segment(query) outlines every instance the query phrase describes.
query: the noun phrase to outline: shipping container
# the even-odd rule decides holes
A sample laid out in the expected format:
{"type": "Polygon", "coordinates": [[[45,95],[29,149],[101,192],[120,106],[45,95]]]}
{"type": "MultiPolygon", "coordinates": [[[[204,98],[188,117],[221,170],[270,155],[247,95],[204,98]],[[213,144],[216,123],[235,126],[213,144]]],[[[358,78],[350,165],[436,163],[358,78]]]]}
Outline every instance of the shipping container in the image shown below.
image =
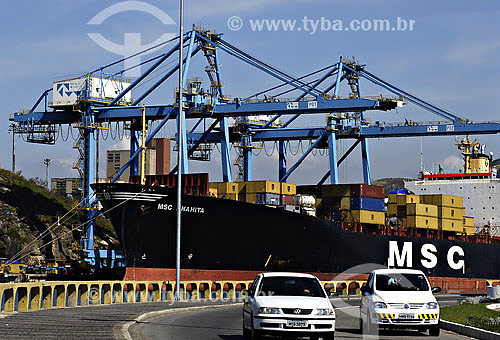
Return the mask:
{"type": "Polygon", "coordinates": [[[316,200],[314,196],[308,195],[295,195],[294,198],[294,204],[300,206],[312,208],[314,208],[316,204],[316,200]]]}
{"type": "Polygon", "coordinates": [[[385,213],[383,212],[363,210],[351,210],[349,211],[342,211],[343,220],[349,223],[373,224],[378,225],[385,225],[385,213]]]}
{"type": "Polygon", "coordinates": [[[367,197],[352,197],[351,195],[350,200],[350,209],[353,210],[359,210],[380,211],[384,211],[385,204],[384,203],[384,199],[375,198],[367,197]]]}
{"type": "Polygon", "coordinates": [[[271,205],[276,206],[280,205],[280,196],[279,194],[269,193],[257,193],[256,196],[256,204],[267,205],[271,205]]]}
{"type": "Polygon", "coordinates": [[[459,220],[463,222],[464,217],[465,213],[465,209],[463,208],[457,208],[445,207],[439,206],[438,208],[437,206],[438,213],[438,217],[441,218],[459,220]]]}
{"type": "Polygon", "coordinates": [[[209,188],[209,196],[216,197],[217,197],[218,190],[216,189],[218,188],[209,188]]]}
{"type": "Polygon", "coordinates": [[[468,226],[464,226],[464,233],[468,235],[474,235],[475,233],[475,229],[472,225],[472,227],[468,226]]]}
{"type": "Polygon", "coordinates": [[[341,210],[351,210],[351,208],[350,201],[351,203],[350,197],[344,197],[340,198],[341,205],[340,206],[341,210]]]}
{"type": "Polygon", "coordinates": [[[420,199],[419,195],[404,195],[398,194],[397,197],[397,204],[400,205],[405,205],[408,203],[420,203],[420,199]]]}
{"type": "Polygon", "coordinates": [[[292,195],[292,196],[297,194],[296,189],[296,184],[288,183],[281,183],[281,192],[279,192],[283,195],[292,195]]]}
{"type": "Polygon", "coordinates": [[[292,195],[281,195],[281,205],[294,205],[294,196],[292,195]]]}
{"type": "Polygon", "coordinates": [[[302,185],[296,187],[296,194],[299,194],[312,195],[316,197],[322,197],[321,194],[322,187],[318,185],[302,185]]]}
{"type": "Polygon", "coordinates": [[[397,216],[397,205],[394,201],[394,203],[388,203],[387,208],[387,215],[392,217],[393,216],[397,216]]]}
{"type": "Polygon", "coordinates": [[[406,206],[404,205],[397,205],[397,217],[406,217],[406,206]]]}
{"type": "Polygon", "coordinates": [[[321,188],[321,197],[339,197],[350,196],[350,185],[348,184],[332,184],[328,185],[323,185],[321,188]]]}
{"type": "Polygon", "coordinates": [[[238,194],[239,192],[238,187],[238,183],[236,182],[211,182],[210,184],[210,188],[218,189],[217,190],[218,194],[238,194]]]}
{"type": "Polygon", "coordinates": [[[447,207],[462,208],[463,206],[463,197],[458,196],[446,195],[442,194],[438,194],[436,195],[432,195],[433,199],[433,203],[432,204],[440,206],[447,207]]]}
{"type": "Polygon", "coordinates": [[[280,182],[261,180],[259,181],[255,181],[239,182],[240,187],[239,188],[239,192],[250,193],[266,193],[281,194],[281,184],[280,182]]]}
{"type": "Polygon", "coordinates": [[[438,219],[439,228],[444,231],[461,232],[463,231],[463,220],[447,219],[438,219]]]}
{"type": "Polygon", "coordinates": [[[434,205],[425,204],[417,203],[410,203],[406,205],[406,211],[407,215],[417,215],[434,217],[438,217],[438,207],[434,205]]]}
{"type": "Polygon", "coordinates": [[[464,216],[464,227],[472,227],[473,229],[474,225],[474,219],[475,218],[471,217],[464,216]]]}
{"type": "Polygon", "coordinates": [[[399,217],[397,218],[398,224],[398,226],[402,228],[407,228],[407,221],[406,217],[399,217]]]}
{"type": "Polygon", "coordinates": [[[388,195],[388,203],[395,204],[397,204],[397,200],[398,194],[392,193],[388,195]]]}
{"type": "Polygon", "coordinates": [[[248,193],[244,194],[238,194],[243,197],[243,201],[248,202],[246,203],[251,203],[256,204],[256,193],[248,193]]]}
{"type": "Polygon", "coordinates": [[[353,197],[365,197],[383,199],[385,198],[385,194],[384,187],[380,186],[364,184],[352,184],[350,190],[350,195],[353,197]]]}
{"type": "Polygon", "coordinates": [[[238,200],[238,194],[228,193],[218,193],[218,198],[228,199],[233,200],[238,200]]]}
{"type": "Polygon", "coordinates": [[[411,216],[407,216],[406,219],[406,226],[407,228],[411,227],[421,229],[432,229],[437,230],[439,226],[438,219],[437,217],[421,216],[417,216],[413,215],[411,216]]]}
{"type": "Polygon", "coordinates": [[[341,203],[342,197],[325,197],[323,198],[316,198],[316,207],[319,209],[331,209],[340,210],[341,208],[341,203]]]}

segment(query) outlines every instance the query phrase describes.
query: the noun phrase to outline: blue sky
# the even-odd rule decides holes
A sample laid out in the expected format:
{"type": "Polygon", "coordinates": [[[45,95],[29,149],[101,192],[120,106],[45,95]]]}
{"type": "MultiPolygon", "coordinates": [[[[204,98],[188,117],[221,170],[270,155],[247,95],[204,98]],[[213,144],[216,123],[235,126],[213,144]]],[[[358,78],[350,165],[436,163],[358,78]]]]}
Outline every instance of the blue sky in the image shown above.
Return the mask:
{"type": "MultiPolygon", "coordinates": [[[[367,66],[367,70],[400,87],[439,106],[475,121],[498,120],[500,67],[498,63],[500,55],[500,4],[496,1],[360,1],[342,0],[336,1],[306,0],[294,1],[268,0],[242,1],[238,0],[186,1],[185,29],[197,24],[224,33],[224,39],[255,56],[294,75],[300,75],[338,61],[339,56],[354,56],[367,66]],[[249,21],[259,19],[280,19],[301,21],[305,17],[316,20],[325,19],[342,21],[384,19],[395,22],[398,17],[415,21],[413,31],[396,32],[352,31],[318,31],[314,34],[304,31],[252,32],[249,21]],[[243,21],[243,27],[236,32],[227,28],[227,19],[238,15],[243,21]]],[[[155,41],[163,33],[174,33],[178,29],[173,25],[165,25],[149,14],[134,11],[119,13],[97,26],[87,25],[88,21],[103,9],[121,1],[72,1],[53,0],[8,2],[0,15],[2,34],[0,49],[0,96],[2,104],[2,118],[0,167],[11,169],[11,137],[8,132],[8,115],[22,108],[29,108],[43,91],[51,87],[53,78],[84,72],[120,58],[99,46],[89,38],[88,33],[97,32],[118,44],[122,43],[126,32],[140,33],[144,43],[155,41]]],[[[370,140],[372,177],[414,177],[419,169],[420,138],[370,140]]],[[[34,145],[16,138],[17,166],[28,177],[44,177],[43,157],[52,157],[51,176],[72,177],[78,175],[70,166],[78,157],[70,142],[59,141],[55,146],[34,145]]],[[[226,93],[236,97],[242,97],[275,84],[274,80],[223,54],[221,61],[226,93]]],[[[456,170],[460,164],[453,137],[424,137],[424,162],[427,169],[440,165],[449,170],[456,170]]],[[[293,183],[315,183],[328,168],[327,157],[311,156],[289,180],[293,183]]],[[[369,118],[384,121],[430,121],[439,118],[410,105],[396,111],[368,113],[369,118]]],[[[256,156],[253,169],[255,179],[277,179],[277,153],[270,157],[256,156]]],[[[352,182],[361,181],[360,152],[356,150],[341,170],[341,180],[352,182]]],[[[220,157],[215,151],[211,163],[190,162],[191,171],[210,171],[212,180],[220,180],[220,157]]],[[[145,102],[172,104],[174,85],[171,81],[145,102]]],[[[158,7],[178,22],[178,2],[144,1],[158,7]]],[[[500,153],[499,136],[481,136],[481,142],[498,157],[500,153]]],[[[324,125],[325,116],[299,118],[294,126],[324,125]]],[[[363,95],[379,95],[385,91],[362,82],[363,95]]],[[[126,145],[126,141],[108,141],[102,143],[101,154],[109,147],[116,148],[126,145]]],[[[190,77],[204,75],[202,63],[197,61],[190,70],[190,77]]],[[[174,123],[170,123],[161,136],[172,136],[174,123]]],[[[350,146],[348,141],[338,145],[340,152],[350,146]]],[[[289,156],[290,165],[297,158],[289,156]]]]}

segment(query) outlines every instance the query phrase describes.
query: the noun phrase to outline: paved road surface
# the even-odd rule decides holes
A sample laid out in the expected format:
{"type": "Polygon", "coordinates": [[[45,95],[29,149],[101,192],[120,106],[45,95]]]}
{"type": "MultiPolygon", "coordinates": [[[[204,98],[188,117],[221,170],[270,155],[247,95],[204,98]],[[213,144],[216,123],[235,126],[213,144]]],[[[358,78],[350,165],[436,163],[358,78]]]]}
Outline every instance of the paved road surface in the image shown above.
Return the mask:
{"type": "MultiPolygon", "coordinates": [[[[131,327],[130,331],[134,340],[190,340],[194,339],[213,340],[243,340],[241,326],[241,306],[227,306],[221,308],[183,312],[161,316],[131,327]]],[[[337,312],[336,339],[364,339],[359,329],[359,298],[344,304],[338,300],[333,300],[337,312]]],[[[432,338],[416,331],[386,331],[382,330],[378,336],[365,336],[366,339],[417,339],[424,338],[446,340],[470,339],[444,330],[442,330],[440,338],[432,338]]],[[[441,306],[456,304],[456,297],[447,297],[440,299],[441,306]]]]}

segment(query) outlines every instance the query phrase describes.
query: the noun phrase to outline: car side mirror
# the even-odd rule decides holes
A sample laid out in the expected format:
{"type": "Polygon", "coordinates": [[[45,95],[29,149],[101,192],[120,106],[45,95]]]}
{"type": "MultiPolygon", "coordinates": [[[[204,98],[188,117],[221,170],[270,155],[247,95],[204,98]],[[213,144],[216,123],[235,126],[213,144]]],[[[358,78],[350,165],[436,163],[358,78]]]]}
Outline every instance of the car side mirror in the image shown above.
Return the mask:
{"type": "Polygon", "coordinates": [[[432,289],[432,292],[433,294],[438,293],[442,291],[441,287],[435,286],[437,287],[433,287],[432,289]]]}
{"type": "Polygon", "coordinates": [[[362,294],[366,294],[370,293],[370,291],[368,287],[366,286],[362,286],[360,289],[360,290],[362,294]]]}

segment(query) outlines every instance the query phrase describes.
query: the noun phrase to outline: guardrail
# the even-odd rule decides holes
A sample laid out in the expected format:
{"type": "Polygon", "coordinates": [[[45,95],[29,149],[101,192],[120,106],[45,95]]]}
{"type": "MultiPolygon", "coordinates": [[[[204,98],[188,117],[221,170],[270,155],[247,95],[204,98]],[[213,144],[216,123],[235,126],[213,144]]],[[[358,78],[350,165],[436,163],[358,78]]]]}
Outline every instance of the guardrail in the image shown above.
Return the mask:
{"type": "MultiPolygon", "coordinates": [[[[170,301],[174,301],[175,282],[166,281],[47,281],[43,282],[13,283],[0,283],[1,312],[30,311],[43,309],[98,305],[170,301]]],[[[252,281],[183,281],[180,288],[182,300],[213,300],[238,299],[244,296],[243,291],[249,289],[252,281]]],[[[361,295],[360,289],[365,281],[321,281],[328,295],[361,295]]]]}

